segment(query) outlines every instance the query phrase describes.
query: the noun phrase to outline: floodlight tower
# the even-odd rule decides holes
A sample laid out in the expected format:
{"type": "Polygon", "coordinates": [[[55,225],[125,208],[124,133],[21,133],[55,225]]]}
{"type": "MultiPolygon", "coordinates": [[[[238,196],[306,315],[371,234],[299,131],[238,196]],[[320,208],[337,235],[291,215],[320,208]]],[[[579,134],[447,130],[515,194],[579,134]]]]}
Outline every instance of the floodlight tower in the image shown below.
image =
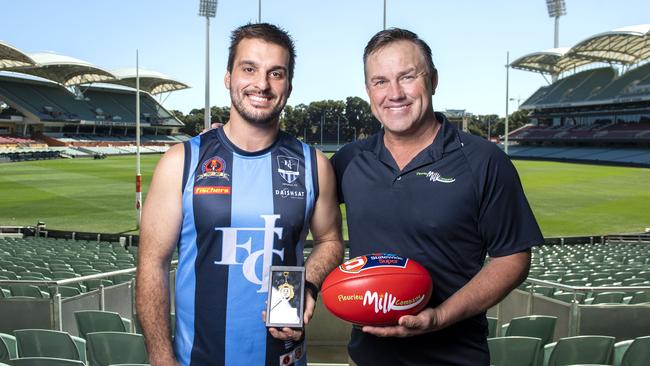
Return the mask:
{"type": "Polygon", "coordinates": [[[209,129],[211,124],[210,95],[210,75],[209,71],[210,67],[209,40],[209,30],[210,18],[214,18],[216,16],[217,0],[200,0],[199,15],[205,17],[206,21],[206,54],[205,52],[206,60],[205,93],[204,128],[209,129]]]}
{"type": "Polygon", "coordinates": [[[383,5],[383,30],[386,30],[386,0],[384,0],[383,5]]]}
{"type": "Polygon", "coordinates": [[[554,48],[559,48],[559,19],[561,16],[566,15],[566,6],[564,0],[546,0],[548,13],[550,18],[555,18],[554,44],[554,48]]]}

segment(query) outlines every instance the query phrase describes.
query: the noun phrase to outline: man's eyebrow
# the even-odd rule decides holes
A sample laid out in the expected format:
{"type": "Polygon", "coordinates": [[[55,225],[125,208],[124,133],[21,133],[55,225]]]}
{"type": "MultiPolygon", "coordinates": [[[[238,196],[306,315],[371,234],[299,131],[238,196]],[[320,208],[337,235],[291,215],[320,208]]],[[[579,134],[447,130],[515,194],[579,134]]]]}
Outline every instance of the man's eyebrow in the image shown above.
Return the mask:
{"type": "Polygon", "coordinates": [[[411,67],[407,69],[399,72],[398,71],[397,76],[400,77],[417,71],[417,69],[415,67],[411,67]]]}
{"type": "Polygon", "coordinates": [[[237,64],[238,66],[245,65],[249,65],[257,67],[258,66],[257,63],[251,60],[240,60],[237,64]]]}
{"type": "Polygon", "coordinates": [[[274,71],[281,70],[285,72],[287,72],[288,68],[282,65],[277,65],[270,68],[269,71],[274,71]]]}
{"type": "Polygon", "coordinates": [[[381,75],[374,75],[370,77],[367,79],[371,81],[382,80],[386,80],[387,78],[385,76],[381,75]]]}
{"type": "MultiPolygon", "coordinates": [[[[401,71],[396,74],[398,78],[405,75],[418,71],[416,67],[408,67],[410,68],[401,71]]],[[[379,80],[384,80],[388,79],[388,77],[383,75],[373,75],[368,78],[368,80],[372,81],[379,80]]]]}

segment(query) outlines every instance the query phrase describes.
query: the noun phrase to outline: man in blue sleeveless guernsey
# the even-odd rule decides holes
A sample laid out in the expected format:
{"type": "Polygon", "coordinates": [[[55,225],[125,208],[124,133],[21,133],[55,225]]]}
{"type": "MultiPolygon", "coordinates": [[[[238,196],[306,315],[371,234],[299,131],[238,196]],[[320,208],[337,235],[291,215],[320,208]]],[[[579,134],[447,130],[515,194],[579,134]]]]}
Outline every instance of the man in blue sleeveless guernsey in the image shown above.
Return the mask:
{"type": "Polygon", "coordinates": [[[279,116],[291,92],[295,56],[293,42],[288,34],[275,26],[265,23],[244,25],[233,32],[224,83],[231,96],[230,120],[223,128],[214,129],[170,149],[163,157],[156,168],[143,210],[137,281],[137,307],[152,365],[306,365],[303,330],[266,328],[262,316],[268,291],[268,272],[271,265],[303,265],[303,244],[310,229],[314,240],[313,250],[305,263],[306,281],[304,322],[308,323],[313,313],[318,287],[328,272],[342,261],[343,247],[340,231],[340,216],[332,167],[323,154],[279,130],[279,116]],[[169,294],[168,273],[170,256],[177,247],[179,252],[175,294],[176,328],[172,347],[169,320],[169,294]]]}

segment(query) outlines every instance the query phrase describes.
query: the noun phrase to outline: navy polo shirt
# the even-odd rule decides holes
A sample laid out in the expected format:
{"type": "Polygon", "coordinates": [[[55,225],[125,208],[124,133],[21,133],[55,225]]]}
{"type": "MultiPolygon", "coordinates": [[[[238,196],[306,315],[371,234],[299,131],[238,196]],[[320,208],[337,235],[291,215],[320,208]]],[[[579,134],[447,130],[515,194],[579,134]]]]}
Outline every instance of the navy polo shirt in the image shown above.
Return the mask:
{"type": "MultiPolygon", "coordinates": [[[[458,131],[441,113],[435,113],[442,125],[432,144],[422,151],[400,171],[383,141],[383,130],[365,140],[356,141],[343,147],[332,159],[337,177],[339,200],[346,205],[351,257],[374,252],[388,252],[414,259],[427,268],[431,275],[434,289],[429,306],[437,306],[466,284],[482,267],[487,253],[492,257],[505,256],[524,251],[543,242],[543,237],[524,194],[517,172],[508,157],[496,145],[481,138],[458,131]]],[[[379,338],[354,329],[349,347],[350,357],[360,365],[488,365],[487,323],[484,313],[460,322],[440,331],[410,338],[379,338]]]]}

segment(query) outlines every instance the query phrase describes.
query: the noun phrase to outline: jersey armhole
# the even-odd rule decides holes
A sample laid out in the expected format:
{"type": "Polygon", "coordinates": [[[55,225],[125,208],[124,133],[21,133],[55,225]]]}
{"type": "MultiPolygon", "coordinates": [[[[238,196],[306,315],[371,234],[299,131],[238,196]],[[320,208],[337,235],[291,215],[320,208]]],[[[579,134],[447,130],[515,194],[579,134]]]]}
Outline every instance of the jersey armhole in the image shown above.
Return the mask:
{"type": "Polygon", "coordinates": [[[181,192],[184,192],[185,188],[187,184],[187,180],[189,179],[189,175],[191,156],[192,150],[191,152],[190,140],[183,142],[184,152],[184,158],[183,177],[182,181],[181,192]]]}
{"type": "Polygon", "coordinates": [[[313,183],[314,199],[315,203],[318,199],[319,194],[318,173],[318,163],[316,150],[315,148],[310,146],[309,150],[313,168],[311,169],[312,173],[312,177],[311,178],[313,183]]]}

